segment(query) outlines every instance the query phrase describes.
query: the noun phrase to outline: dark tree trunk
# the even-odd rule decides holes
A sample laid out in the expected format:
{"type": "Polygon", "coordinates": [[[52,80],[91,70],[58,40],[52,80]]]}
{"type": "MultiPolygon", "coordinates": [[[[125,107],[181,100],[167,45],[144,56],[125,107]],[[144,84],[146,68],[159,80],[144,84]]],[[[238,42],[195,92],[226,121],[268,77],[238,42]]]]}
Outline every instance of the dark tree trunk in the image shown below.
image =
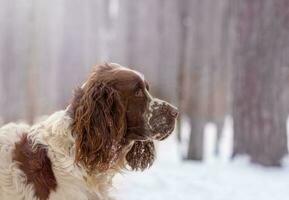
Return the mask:
{"type": "Polygon", "coordinates": [[[177,124],[177,139],[180,143],[182,135],[181,134],[182,130],[181,121],[183,116],[181,115],[186,113],[185,108],[185,97],[184,99],[185,93],[185,81],[185,74],[187,71],[186,66],[187,54],[186,55],[189,39],[188,34],[189,34],[190,8],[189,10],[190,6],[189,0],[182,0],[178,7],[179,8],[178,12],[180,16],[180,20],[179,27],[180,31],[179,48],[179,64],[177,82],[177,89],[178,93],[177,93],[179,109],[180,113],[177,124]]]}
{"type": "Polygon", "coordinates": [[[188,154],[187,159],[199,161],[203,159],[203,133],[204,125],[205,123],[203,119],[198,117],[195,118],[191,117],[190,120],[191,132],[190,136],[188,154]]]}
{"type": "Polygon", "coordinates": [[[284,80],[282,77],[282,53],[284,46],[282,42],[288,31],[288,12],[284,12],[289,9],[289,4],[281,1],[275,3],[269,0],[260,0],[254,1],[248,0],[238,1],[239,10],[237,17],[238,27],[237,25],[238,38],[238,42],[236,58],[234,86],[234,155],[243,154],[250,154],[252,162],[261,164],[267,166],[276,166],[280,165],[281,160],[287,151],[286,125],[283,113],[283,105],[279,100],[284,90],[284,80]]]}
{"type": "Polygon", "coordinates": [[[229,1],[225,0],[220,1],[204,0],[197,0],[195,1],[189,1],[188,5],[183,5],[190,9],[186,22],[188,25],[188,32],[187,36],[184,57],[185,63],[184,72],[180,74],[181,83],[184,85],[180,95],[181,97],[182,109],[190,118],[191,131],[188,154],[188,159],[201,160],[203,152],[203,135],[204,127],[207,122],[212,122],[217,124],[218,130],[218,138],[219,140],[222,129],[225,115],[228,111],[228,94],[229,90],[228,85],[229,81],[228,70],[228,55],[227,50],[230,46],[228,15],[228,8],[229,1]]]}

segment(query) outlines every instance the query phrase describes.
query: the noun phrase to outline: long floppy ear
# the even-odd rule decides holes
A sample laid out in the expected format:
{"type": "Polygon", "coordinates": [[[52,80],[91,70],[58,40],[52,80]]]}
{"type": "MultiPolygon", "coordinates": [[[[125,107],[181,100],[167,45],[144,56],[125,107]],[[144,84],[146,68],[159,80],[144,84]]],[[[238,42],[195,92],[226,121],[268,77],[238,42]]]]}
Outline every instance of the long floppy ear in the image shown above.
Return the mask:
{"type": "Polygon", "coordinates": [[[153,142],[151,141],[135,141],[135,142],[130,151],[127,153],[126,158],[128,164],[131,168],[133,170],[138,171],[138,170],[142,171],[152,166],[153,163],[155,159],[155,147],[153,142]]]}
{"type": "Polygon", "coordinates": [[[76,92],[73,100],[71,106],[73,122],[72,125],[72,132],[76,139],[76,152],[75,159],[76,163],[81,164],[90,172],[96,170],[102,171],[106,170],[113,165],[117,158],[121,146],[121,142],[126,128],[124,106],[122,105],[120,97],[117,91],[111,87],[103,83],[99,83],[91,81],[86,84],[84,88],[79,88],[76,92]]]}

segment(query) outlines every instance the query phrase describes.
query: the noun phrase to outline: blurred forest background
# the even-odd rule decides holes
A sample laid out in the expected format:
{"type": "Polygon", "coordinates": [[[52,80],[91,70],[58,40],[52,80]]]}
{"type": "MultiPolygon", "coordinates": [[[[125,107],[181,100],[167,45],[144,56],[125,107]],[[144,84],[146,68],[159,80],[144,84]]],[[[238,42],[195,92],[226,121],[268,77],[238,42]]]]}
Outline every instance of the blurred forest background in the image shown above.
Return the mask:
{"type": "MultiPolygon", "coordinates": [[[[187,160],[203,160],[204,127],[209,122],[215,123],[218,131],[217,140],[221,137],[225,116],[232,116],[234,123],[234,141],[232,157],[245,154],[249,155],[252,162],[268,166],[281,166],[282,158],[288,153],[286,123],[289,111],[289,91],[287,87],[289,81],[289,0],[121,0],[0,0],[0,117],[3,123],[20,120],[25,120],[31,123],[39,116],[50,114],[54,111],[65,108],[69,102],[73,89],[82,83],[94,64],[105,62],[116,62],[142,72],[150,82],[154,94],[179,106],[181,113],[180,119],[188,119],[191,131],[188,147],[184,156],[187,160]]],[[[177,137],[181,143],[183,139],[181,123],[179,123],[177,137]]],[[[218,155],[218,147],[214,152],[218,155]]]]}

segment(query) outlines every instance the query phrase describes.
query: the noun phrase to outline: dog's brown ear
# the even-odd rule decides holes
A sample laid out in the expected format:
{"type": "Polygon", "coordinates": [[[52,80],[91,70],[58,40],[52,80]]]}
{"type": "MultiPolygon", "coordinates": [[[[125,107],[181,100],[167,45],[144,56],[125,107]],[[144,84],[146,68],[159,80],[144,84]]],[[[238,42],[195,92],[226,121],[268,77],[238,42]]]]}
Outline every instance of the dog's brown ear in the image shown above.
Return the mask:
{"type": "Polygon", "coordinates": [[[72,126],[72,132],[76,139],[76,155],[75,159],[76,163],[82,164],[89,171],[97,170],[102,171],[106,170],[114,164],[118,155],[121,145],[120,143],[125,131],[125,115],[124,106],[122,105],[120,97],[117,91],[111,87],[104,84],[91,81],[86,84],[84,88],[81,88],[76,91],[75,96],[72,102],[71,107],[73,121],[72,126]]]}
{"type": "Polygon", "coordinates": [[[155,159],[155,146],[153,142],[151,141],[136,141],[129,152],[127,153],[126,158],[128,164],[132,170],[138,171],[138,170],[142,171],[152,166],[153,163],[155,159]]]}

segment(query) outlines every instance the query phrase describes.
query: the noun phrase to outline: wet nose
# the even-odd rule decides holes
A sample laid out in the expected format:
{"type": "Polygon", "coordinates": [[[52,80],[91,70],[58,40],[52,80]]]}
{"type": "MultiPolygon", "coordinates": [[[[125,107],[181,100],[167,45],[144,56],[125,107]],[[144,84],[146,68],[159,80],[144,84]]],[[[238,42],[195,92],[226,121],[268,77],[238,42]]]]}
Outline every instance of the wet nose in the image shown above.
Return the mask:
{"type": "Polygon", "coordinates": [[[179,113],[178,109],[174,107],[170,107],[170,114],[171,116],[176,118],[177,117],[179,113]]]}

